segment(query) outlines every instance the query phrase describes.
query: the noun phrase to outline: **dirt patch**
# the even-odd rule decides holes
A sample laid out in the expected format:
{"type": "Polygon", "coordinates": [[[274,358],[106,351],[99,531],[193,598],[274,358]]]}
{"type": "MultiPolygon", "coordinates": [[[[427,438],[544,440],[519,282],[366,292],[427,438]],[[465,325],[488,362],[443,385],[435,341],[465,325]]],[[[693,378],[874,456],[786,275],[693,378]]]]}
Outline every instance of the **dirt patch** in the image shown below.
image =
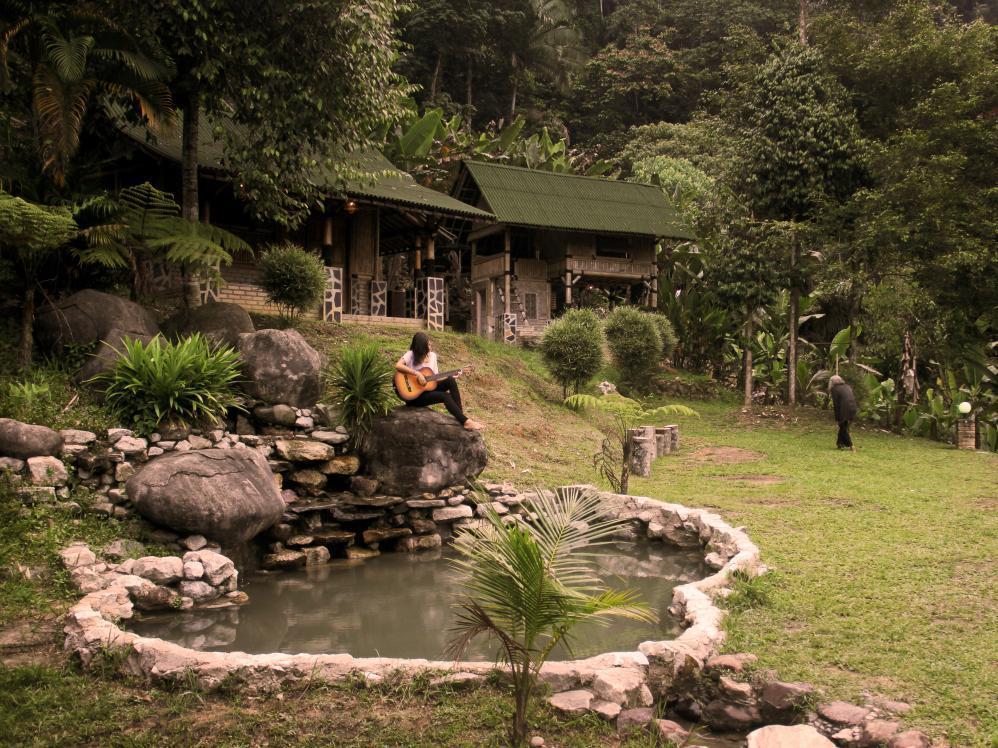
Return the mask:
{"type": "Polygon", "coordinates": [[[692,460],[701,463],[724,464],[734,464],[765,459],[766,455],[762,453],[734,447],[708,447],[696,450],[692,455],[692,460]]]}
{"type": "Polygon", "coordinates": [[[746,474],[742,475],[716,476],[721,479],[733,482],[745,483],[751,485],[770,485],[782,483],[785,480],[780,476],[757,474],[746,474]]]}
{"type": "Polygon", "coordinates": [[[63,659],[60,643],[61,635],[61,624],[55,620],[41,621],[19,621],[0,628],[0,665],[11,667],[31,665],[58,665],[63,659]]]}

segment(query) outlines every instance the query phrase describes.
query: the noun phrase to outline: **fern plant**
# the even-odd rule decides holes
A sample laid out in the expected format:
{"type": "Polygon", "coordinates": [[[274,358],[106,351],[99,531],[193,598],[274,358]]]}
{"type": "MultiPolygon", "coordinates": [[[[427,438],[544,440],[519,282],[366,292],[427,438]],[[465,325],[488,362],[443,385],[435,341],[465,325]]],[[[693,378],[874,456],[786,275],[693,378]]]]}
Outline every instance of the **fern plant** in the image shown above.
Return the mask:
{"type": "Polygon", "coordinates": [[[132,298],[140,298],[150,293],[149,262],[155,259],[162,259],[185,270],[218,280],[218,266],[231,264],[233,252],[251,252],[250,246],[234,234],[209,224],[189,221],[181,217],[180,208],[172,194],[159,190],[147,182],[121,190],[117,197],[98,196],[85,201],[76,211],[76,219],[83,227],[86,246],[76,252],[82,263],[95,264],[110,269],[128,269],[132,276],[132,298]]]}
{"type": "Polygon", "coordinates": [[[604,438],[599,451],[594,455],[593,462],[598,473],[617,493],[626,493],[628,488],[631,456],[631,441],[629,437],[629,430],[660,417],[677,415],[699,417],[697,411],[679,404],[671,404],[649,409],[639,402],[615,393],[599,397],[581,394],[571,396],[563,402],[572,409],[594,413],[596,426],[603,432],[604,438]]]}
{"type": "Polygon", "coordinates": [[[602,517],[599,495],[590,489],[569,486],[552,492],[537,491],[529,506],[535,517],[531,524],[506,524],[484,500],[486,525],[458,533],[454,545],[460,555],[453,562],[460,575],[463,592],[458,602],[458,617],[449,653],[459,660],[472,640],[481,636],[495,640],[512,677],[515,705],[510,741],[515,747],[527,744],[529,702],[541,668],[558,643],[570,646],[573,627],[588,620],[607,622],[614,616],[654,622],[655,614],[630,591],[606,589],[600,581],[585,550],[606,542],[622,522],[602,517]]]}
{"type": "Polygon", "coordinates": [[[391,386],[393,369],[390,363],[375,345],[359,345],[344,349],[336,363],[327,371],[326,379],[330,402],[339,410],[340,424],[349,430],[356,444],[362,444],[375,418],[388,413],[395,401],[391,386]]]}
{"type": "Polygon", "coordinates": [[[238,353],[226,346],[214,347],[202,334],[195,334],[176,343],[168,343],[158,336],[145,345],[140,340],[126,339],[123,344],[124,348],[113,369],[94,378],[94,382],[104,386],[106,401],[117,417],[143,434],[151,433],[163,423],[212,424],[224,418],[229,408],[241,408],[241,399],[236,388],[240,375],[238,353]]]}

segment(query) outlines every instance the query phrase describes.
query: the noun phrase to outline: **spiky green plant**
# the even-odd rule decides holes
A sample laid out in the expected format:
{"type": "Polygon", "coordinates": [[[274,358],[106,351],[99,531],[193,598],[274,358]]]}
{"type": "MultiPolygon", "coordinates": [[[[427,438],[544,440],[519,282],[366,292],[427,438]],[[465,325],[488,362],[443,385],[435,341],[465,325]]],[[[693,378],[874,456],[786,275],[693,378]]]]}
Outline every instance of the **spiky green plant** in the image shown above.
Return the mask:
{"type": "Polygon", "coordinates": [[[515,747],[527,743],[529,701],[541,668],[558,644],[571,645],[573,629],[582,622],[594,620],[605,623],[615,616],[654,622],[656,615],[629,590],[610,590],[601,583],[587,549],[607,541],[623,521],[603,518],[598,494],[587,488],[568,487],[549,492],[538,490],[529,505],[535,517],[531,523],[507,523],[484,502],[486,523],[483,527],[470,528],[458,534],[454,543],[459,555],[452,563],[459,572],[462,590],[457,602],[458,614],[449,653],[459,660],[472,640],[481,636],[498,643],[500,659],[510,668],[516,705],[509,739],[515,747]]]}
{"type": "Polygon", "coordinates": [[[242,406],[236,385],[240,377],[239,355],[228,346],[215,346],[198,333],[175,343],[165,342],[158,336],[145,345],[141,340],[125,339],[120,357],[111,370],[94,378],[94,382],[104,386],[107,403],[119,418],[144,434],[150,433],[163,423],[177,422],[189,425],[215,423],[226,415],[229,408],[242,406]]]}
{"type": "Polygon", "coordinates": [[[628,433],[630,429],[661,417],[677,415],[699,417],[698,411],[676,403],[648,409],[638,401],[616,394],[609,394],[598,397],[580,394],[568,398],[563,402],[572,409],[591,412],[595,417],[594,421],[605,437],[598,452],[594,456],[593,460],[595,468],[614,490],[620,493],[626,493],[628,488],[631,454],[631,441],[628,433]]]}
{"type": "Polygon", "coordinates": [[[349,430],[356,444],[362,443],[376,417],[386,414],[396,400],[391,388],[393,368],[382,352],[375,345],[358,345],[343,349],[339,358],[327,372],[326,382],[331,404],[339,410],[340,423],[349,430]]]}

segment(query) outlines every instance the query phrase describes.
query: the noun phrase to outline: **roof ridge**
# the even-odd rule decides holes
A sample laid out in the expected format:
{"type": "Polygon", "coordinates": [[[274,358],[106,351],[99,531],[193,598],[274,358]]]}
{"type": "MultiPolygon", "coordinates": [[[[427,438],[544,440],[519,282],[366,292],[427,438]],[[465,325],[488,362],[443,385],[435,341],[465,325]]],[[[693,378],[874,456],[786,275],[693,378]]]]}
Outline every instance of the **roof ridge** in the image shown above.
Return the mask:
{"type": "Polygon", "coordinates": [[[463,164],[522,171],[542,175],[566,178],[572,178],[599,182],[607,184],[624,184],[660,189],[653,184],[629,181],[625,179],[610,179],[600,176],[592,176],[549,171],[488,161],[479,161],[471,159],[462,159],[463,164]]]}

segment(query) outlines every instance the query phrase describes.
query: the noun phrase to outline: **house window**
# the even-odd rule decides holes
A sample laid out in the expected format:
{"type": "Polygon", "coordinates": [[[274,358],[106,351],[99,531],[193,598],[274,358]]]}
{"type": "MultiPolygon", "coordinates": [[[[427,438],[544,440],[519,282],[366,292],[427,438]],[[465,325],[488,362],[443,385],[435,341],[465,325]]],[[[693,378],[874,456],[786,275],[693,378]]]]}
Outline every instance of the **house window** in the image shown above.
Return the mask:
{"type": "Polygon", "coordinates": [[[537,293],[527,293],[524,297],[525,314],[527,319],[537,319],[537,293]]]}
{"type": "Polygon", "coordinates": [[[626,259],[629,254],[630,244],[627,237],[600,235],[596,236],[596,255],[600,257],[604,257],[626,259]]]}

